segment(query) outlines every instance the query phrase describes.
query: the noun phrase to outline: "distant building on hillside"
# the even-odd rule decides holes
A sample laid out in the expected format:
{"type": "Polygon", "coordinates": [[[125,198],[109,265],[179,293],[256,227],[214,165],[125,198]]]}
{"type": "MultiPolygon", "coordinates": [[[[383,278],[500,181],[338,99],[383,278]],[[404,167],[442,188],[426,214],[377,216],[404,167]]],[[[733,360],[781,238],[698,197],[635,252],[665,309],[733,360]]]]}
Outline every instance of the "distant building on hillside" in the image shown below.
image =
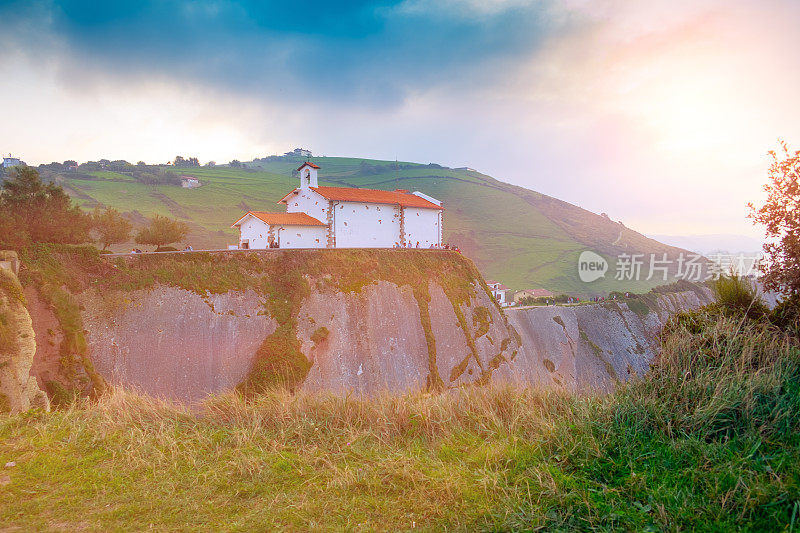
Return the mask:
{"type": "Polygon", "coordinates": [[[544,297],[546,298],[553,297],[556,295],[549,290],[543,289],[526,289],[514,293],[513,297],[514,303],[519,303],[522,299],[529,298],[540,298],[544,297]]]}
{"type": "Polygon", "coordinates": [[[492,280],[487,280],[486,282],[491,291],[492,295],[499,304],[503,307],[510,305],[510,302],[507,301],[506,295],[510,288],[496,281],[492,280]]]}
{"type": "Polygon", "coordinates": [[[240,230],[239,247],[244,249],[285,248],[440,248],[442,244],[442,202],[420,192],[411,192],[399,189],[392,191],[339,187],[319,186],[317,174],[319,167],[306,161],[298,169],[300,186],[287,194],[278,202],[286,205],[286,213],[249,211],[232,225],[240,230]]]}
{"type": "Polygon", "coordinates": [[[20,166],[22,163],[20,159],[18,158],[13,157],[9,153],[8,157],[4,157],[3,160],[3,168],[8,168],[16,166],[20,166]]]}
{"type": "Polygon", "coordinates": [[[181,186],[184,188],[195,188],[201,186],[199,179],[191,176],[187,176],[183,175],[184,176],[180,176],[181,182],[181,186]]]}
{"type": "Polygon", "coordinates": [[[312,157],[312,151],[300,148],[296,148],[291,151],[284,154],[285,156],[300,157],[312,157]]]}

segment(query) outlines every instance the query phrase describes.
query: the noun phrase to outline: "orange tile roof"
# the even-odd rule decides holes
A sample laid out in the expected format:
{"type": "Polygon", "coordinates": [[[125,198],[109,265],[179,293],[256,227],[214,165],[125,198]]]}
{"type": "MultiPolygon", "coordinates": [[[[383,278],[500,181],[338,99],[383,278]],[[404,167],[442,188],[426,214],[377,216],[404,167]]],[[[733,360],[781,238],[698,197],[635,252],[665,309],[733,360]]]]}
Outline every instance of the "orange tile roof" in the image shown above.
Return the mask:
{"type": "Polygon", "coordinates": [[[395,204],[407,207],[413,207],[437,209],[441,210],[442,207],[416,195],[406,192],[353,188],[323,186],[319,187],[312,187],[312,189],[328,199],[332,200],[371,203],[388,204],[395,204]]]}
{"type": "Polygon", "coordinates": [[[250,211],[231,226],[236,227],[247,215],[251,215],[270,225],[293,225],[316,226],[325,226],[326,224],[304,213],[275,213],[267,212],[250,211]]]}
{"type": "Polygon", "coordinates": [[[297,168],[297,171],[301,170],[303,167],[308,166],[309,166],[315,169],[320,169],[320,167],[310,162],[306,162],[301,165],[301,166],[297,168]]]}

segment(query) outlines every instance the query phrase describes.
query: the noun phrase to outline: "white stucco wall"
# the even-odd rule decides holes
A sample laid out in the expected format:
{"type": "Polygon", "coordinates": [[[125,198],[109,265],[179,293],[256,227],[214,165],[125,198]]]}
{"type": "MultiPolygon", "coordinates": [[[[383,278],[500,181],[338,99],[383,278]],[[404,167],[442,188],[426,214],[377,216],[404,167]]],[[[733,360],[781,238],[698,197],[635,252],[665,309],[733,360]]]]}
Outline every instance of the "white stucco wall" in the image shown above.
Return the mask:
{"type": "Polygon", "coordinates": [[[362,247],[391,248],[400,240],[400,219],[399,206],[386,204],[369,204],[350,202],[340,202],[334,206],[334,220],[336,235],[336,248],[345,248],[362,247]]]}
{"type": "Polygon", "coordinates": [[[327,223],[327,212],[329,201],[318,193],[310,189],[297,189],[298,194],[293,194],[287,198],[287,212],[301,212],[309,215],[324,223],[327,223]]]}
{"type": "Polygon", "coordinates": [[[269,226],[262,221],[252,216],[247,216],[240,224],[240,249],[244,241],[249,241],[249,249],[261,249],[267,247],[267,237],[269,226]]]}
{"type": "Polygon", "coordinates": [[[327,244],[327,227],[323,226],[303,226],[287,225],[277,226],[276,224],[275,229],[276,235],[279,235],[279,242],[280,248],[325,248],[327,244]]]}
{"type": "Polygon", "coordinates": [[[491,292],[494,297],[497,301],[499,303],[502,305],[506,303],[506,298],[505,300],[506,292],[506,291],[499,290],[494,288],[491,292]]]}
{"type": "MultiPolygon", "coordinates": [[[[325,248],[327,244],[327,227],[321,226],[279,225],[274,225],[273,233],[281,248],[325,248]]],[[[250,249],[263,249],[268,248],[268,237],[270,226],[257,218],[250,216],[240,223],[240,248],[243,241],[248,240],[250,249]]]]}
{"type": "Polygon", "coordinates": [[[429,248],[433,245],[440,244],[440,225],[439,210],[433,209],[415,208],[407,207],[405,210],[405,227],[406,239],[410,247],[415,247],[418,241],[420,248],[429,248]]]}

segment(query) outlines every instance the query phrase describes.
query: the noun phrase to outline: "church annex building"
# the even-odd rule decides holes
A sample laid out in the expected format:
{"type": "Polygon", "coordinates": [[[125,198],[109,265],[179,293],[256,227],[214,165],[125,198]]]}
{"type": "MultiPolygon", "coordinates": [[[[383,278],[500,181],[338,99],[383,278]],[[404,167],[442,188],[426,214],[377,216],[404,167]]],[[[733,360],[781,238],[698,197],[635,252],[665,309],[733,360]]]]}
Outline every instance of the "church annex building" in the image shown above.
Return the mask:
{"type": "Polygon", "coordinates": [[[300,187],[292,191],[278,202],[286,205],[286,213],[250,211],[232,225],[240,230],[239,249],[286,248],[388,248],[397,247],[424,248],[439,248],[442,244],[442,225],[443,211],[442,202],[422,193],[398,189],[394,191],[339,187],[318,186],[318,166],[307,161],[297,169],[300,177],[300,187]]]}

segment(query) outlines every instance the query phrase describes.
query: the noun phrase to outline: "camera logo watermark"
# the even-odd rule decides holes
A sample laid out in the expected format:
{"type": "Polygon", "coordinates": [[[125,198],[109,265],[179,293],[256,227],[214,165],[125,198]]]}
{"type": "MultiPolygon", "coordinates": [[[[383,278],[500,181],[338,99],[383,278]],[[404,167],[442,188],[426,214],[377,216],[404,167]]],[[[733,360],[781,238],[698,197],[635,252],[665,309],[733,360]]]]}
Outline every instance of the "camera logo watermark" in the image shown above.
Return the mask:
{"type": "MultiPolygon", "coordinates": [[[[676,279],[697,282],[713,279],[733,273],[742,276],[754,276],[759,270],[761,256],[757,254],[712,254],[707,257],[696,254],[687,254],[681,253],[671,258],[664,254],[619,254],[614,264],[614,280],[621,281],[659,280],[666,281],[671,277],[676,279]]],[[[578,260],[578,272],[581,282],[590,283],[604,277],[610,267],[607,260],[595,252],[587,250],[581,253],[578,260]]]]}
{"type": "Polygon", "coordinates": [[[604,277],[609,267],[608,263],[605,258],[592,251],[585,251],[580,254],[578,264],[578,271],[579,277],[582,282],[589,283],[598,279],[604,277]]]}

